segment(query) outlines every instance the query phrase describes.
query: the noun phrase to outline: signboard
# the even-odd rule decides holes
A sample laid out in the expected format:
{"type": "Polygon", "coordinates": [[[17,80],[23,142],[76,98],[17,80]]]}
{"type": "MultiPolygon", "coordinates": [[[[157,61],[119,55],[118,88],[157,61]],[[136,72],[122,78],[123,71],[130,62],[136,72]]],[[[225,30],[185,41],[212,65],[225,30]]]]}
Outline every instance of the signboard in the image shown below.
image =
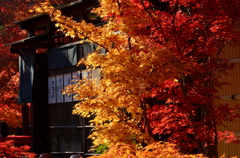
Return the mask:
{"type": "Polygon", "coordinates": [[[56,103],[56,93],[55,89],[56,87],[55,80],[55,76],[52,76],[48,77],[48,103],[51,104],[56,103]]]}
{"type": "MultiPolygon", "coordinates": [[[[80,71],[75,71],[77,72],[72,72],[72,84],[76,84],[77,83],[82,79],[82,75],[80,71]]],[[[73,94],[73,102],[74,101],[78,101],[78,99],[75,99],[74,96],[76,96],[76,94],[73,94]]]]}
{"type": "Polygon", "coordinates": [[[82,79],[90,79],[92,75],[91,71],[89,71],[83,70],[82,73],[82,79]]]}
{"type": "MultiPolygon", "coordinates": [[[[71,85],[72,78],[71,73],[67,73],[69,74],[64,74],[64,88],[69,85],[71,85]]],[[[67,102],[72,102],[72,94],[64,94],[64,101],[67,102]]]]}
{"type": "Polygon", "coordinates": [[[99,83],[101,77],[100,72],[100,68],[98,68],[93,70],[92,69],[92,74],[91,74],[93,81],[92,79],[93,83],[95,83],[97,85],[98,85],[98,81],[99,83]]]}
{"type": "Polygon", "coordinates": [[[95,69],[97,70],[89,71],[83,70],[82,72],[78,71],[77,71],[70,73],[63,74],[55,76],[52,76],[48,77],[48,103],[50,104],[67,102],[78,101],[77,99],[74,99],[74,95],[77,95],[75,94],[63,94],[63,91],[65,87],[72,84],[76,84],[82,80],[83,79],[87,80],[93,78],[97,81],[95,82],[99,81],[100,77],[100,71],[99,69],[95,69]]]}
{"type": "Polygon", "coordinates": [[[63,75],[57,75],[56,78],[56,91],[57,103],[63,103],[63,93],[62,95],[63,91],[63,75]]]}

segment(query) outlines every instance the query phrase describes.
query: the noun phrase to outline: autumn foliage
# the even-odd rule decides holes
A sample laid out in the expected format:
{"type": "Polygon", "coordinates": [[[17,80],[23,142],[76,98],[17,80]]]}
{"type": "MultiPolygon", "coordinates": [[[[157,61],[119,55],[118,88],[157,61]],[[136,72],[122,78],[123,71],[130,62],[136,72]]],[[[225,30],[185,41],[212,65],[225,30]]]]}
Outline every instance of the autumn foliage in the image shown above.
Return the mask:
{"type": "Polygon", "coordinates": [[[11,139],[10,141],[2,142],[0,142],[0,157],[3,158],[5,157],[10,158],[14,158],[23,156],[27,156],[29,158],[34,158],[35,156],[35,154],[29,152],[30,148],[30,147],[26,145],[24,146],[18,147],[14,146],[14,143],[11,139]]]}
{"type": "Polygon", "coordinates": [[[45,12],[49,14],[59,28],[69,36],[78,38],[89,42],[98,44],[98,49],[80,62],[87,65],[89,70],[100,67],[102,78],[98,83],[87,80],[68,87],[65,92],[78,94],[74,97],[82,101],[75,105],[73,113],[86,117],[94,115],[92,122],[95,126],[94,130],[90,137],[94,140],[94,145],[106,144],[110,147],[119,142],[123,142],[137,149],[160,140],[166,140],[175,144],[183,153],[192,153],[196,149],[201,153],[210,157],[217,157],[217,148],[218,140],[225,139],[234,142],[240,142],[232,133],[218,131],[217,126],[223,125],[224,121],[233,121],[240,116],[239,106],[216,105],[212,102],[217,98],[216,93],[226,83],[220,82],[220,78],[227,75],[227,70],[231,69],[232,65],[222,57],[224,45],[239,41],[239,32],[235,29],[239,22],[240,4],[238,0],[140,0],[100,0],[100,6],[92,11],[106,22],[103,26],[98,27],[83,20],[79,22],[63,15],[48,2],[42,4],[36,11],[45,12]],[[99,53],[102,48],[106,50],[106,54],[99,53]]]}
{"type": "Polygon", "coordinates": [[[17,126],[21,126],[21,106],[17,104],[18,86],[18,54],[11,54],[9,47],[6,47],[5,45],[21,39],[27,36],[25,32],[19,29],[14,23],[14,22],[23,18],[27,16],[23,16],[28,12],[22,12],[22,8],[27,8],[27,4],[22,1],[6,1],[4,0],[0,2],[0,13],[1,17],[0,22],[0,96],[1,94],[0,101],[0,120],[7,122],[11,126],[15,127],[17,126]]]}
{"type": "Polygon", "coordinates": [[[154,143],[150,145],[147,146],[141,150],[135,150],[135,148],[127,144],[121,143],[119,143],[110,148],[108,152],[99,156],[93,156],[90,158],[113,158],[111,157],[118,158],[204,158],[204,156],[200,154],[194,155],[185,155],[180,152],[175,147],[175,145],[164,142],[157,142],[159,143],[154,143]]]}

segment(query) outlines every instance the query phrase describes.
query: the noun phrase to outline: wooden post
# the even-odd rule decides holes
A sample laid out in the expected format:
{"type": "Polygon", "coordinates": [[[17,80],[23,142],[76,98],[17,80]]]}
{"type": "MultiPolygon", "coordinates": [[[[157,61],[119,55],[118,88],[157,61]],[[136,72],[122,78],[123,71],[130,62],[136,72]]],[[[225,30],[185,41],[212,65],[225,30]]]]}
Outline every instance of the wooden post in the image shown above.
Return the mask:
{"type": "Polygon", "coordinates": [[[25,135],[30,135],[29,126],[29,108],[27,104],[28,103],[24,103],[22,106],[22,134],[25,135]]]}

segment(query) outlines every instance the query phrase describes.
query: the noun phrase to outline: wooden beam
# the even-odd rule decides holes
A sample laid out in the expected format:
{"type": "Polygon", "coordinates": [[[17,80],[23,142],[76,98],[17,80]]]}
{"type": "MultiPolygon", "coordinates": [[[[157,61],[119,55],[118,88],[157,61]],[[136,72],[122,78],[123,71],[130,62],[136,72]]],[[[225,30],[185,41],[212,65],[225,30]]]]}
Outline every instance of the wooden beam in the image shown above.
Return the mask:
{"type": "Polygon", "coordinates": [[[235,100],[236,99],[240,99],[240,95],[230,95],[226,96],[219,96],[220,99],[230,99],[235,100]]]}
{"type": "Polygon", "coordinates": [[[228,61],[232,63],[236,63],[240,62],[240,58],[236,58],[238,59],[231,59],[228,61]]]}

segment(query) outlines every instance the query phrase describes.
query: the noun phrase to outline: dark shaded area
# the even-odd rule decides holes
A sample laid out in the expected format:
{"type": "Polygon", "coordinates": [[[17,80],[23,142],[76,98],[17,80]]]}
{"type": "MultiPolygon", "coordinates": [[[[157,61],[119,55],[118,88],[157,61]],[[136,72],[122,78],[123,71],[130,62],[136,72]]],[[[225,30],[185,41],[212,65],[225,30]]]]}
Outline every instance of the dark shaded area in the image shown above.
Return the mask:
{"type": "Polygon", "coordinates": [[[7,137],[8,135],[8,124],[4,122],[0,122],[1,129],[0,127],[1,131],[2,138],[3,137],[7,137]]]}

